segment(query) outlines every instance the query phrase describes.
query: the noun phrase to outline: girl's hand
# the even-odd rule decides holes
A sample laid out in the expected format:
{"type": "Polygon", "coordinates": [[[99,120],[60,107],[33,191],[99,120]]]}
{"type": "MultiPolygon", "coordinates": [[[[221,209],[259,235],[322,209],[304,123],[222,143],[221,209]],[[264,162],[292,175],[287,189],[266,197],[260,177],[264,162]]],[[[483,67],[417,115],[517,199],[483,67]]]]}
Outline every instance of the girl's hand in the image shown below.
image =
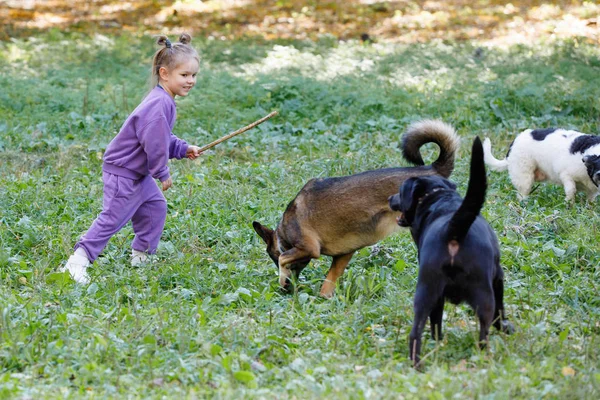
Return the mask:
{"type": "Polygon", "coordinates": [[[172,180],[173,179],[169,178],[166,180],[161,182],[162,184],[162,190],[165,191],[169,189],[172,185],[172,180]]]}
{"type": "Polygon", "coordinates": [[[187,150],[186,153],[186,155],[188,158],[193,160],[200,156],[200,148],[196,146],[190,145],[187,150]]]}

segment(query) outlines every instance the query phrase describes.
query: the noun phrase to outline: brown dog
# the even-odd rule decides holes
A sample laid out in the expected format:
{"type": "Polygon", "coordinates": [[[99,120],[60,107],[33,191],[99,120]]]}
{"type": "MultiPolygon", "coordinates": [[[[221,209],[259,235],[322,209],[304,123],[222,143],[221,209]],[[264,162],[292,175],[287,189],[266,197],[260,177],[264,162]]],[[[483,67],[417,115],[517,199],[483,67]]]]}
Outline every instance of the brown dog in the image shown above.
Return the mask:
{"type": "Polygon", "coordinates": [[[453,170],[455,154],[460,141],[452,127],[438,120],[426,120],[412,124],[402,138],[402,151],[405,159],[416,166],[379,169],[342,177],[311,179],[288,206],[275,231],[254,221],[253,227],[267,245],[267,253],[279,269],[279,282],[283,289],[288,287],[292,273],[296,278],[312,259],[317,259],[322,254],[332,256],[333,260],[320,293],[324,298],[330,298],[333,294],[337,280],[343,273],[355,251],[374,244],[399,229],[396,220],[400,213],[390,210],[387,199],[397,192],[401,184],[408,178],[436,175],[448,178],[453,170]],[[440,148],[439,158],[431,165],[425,166],[419,150],[425,143],[435,142],[440,148]]]}

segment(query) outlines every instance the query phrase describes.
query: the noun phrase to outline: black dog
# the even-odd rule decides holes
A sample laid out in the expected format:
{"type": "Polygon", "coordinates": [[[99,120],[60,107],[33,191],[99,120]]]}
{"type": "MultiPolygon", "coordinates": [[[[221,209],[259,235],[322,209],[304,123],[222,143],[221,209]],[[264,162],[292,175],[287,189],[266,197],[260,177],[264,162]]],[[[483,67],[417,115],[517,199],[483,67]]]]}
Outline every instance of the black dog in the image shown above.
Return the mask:
{"type": "Polygon", "coordinates": [[[407,179],[401,186],[399,193],[390,197],[389,202],[391,209],[403,213],[398,219],[398,225],[410,227],[413,238],[418,248],[419,268],[418,282],[414,302],[414,322],[409,338],[409,355],[415,367],[419,366],[421,339],[427,317],[430,317],[432,338],[437,340],[442,338],[442,318],[445,299],[455,304],[465,301],[475,310],[480,321],[480,346],[485,348],[491,323],[501,331],[512,333],[512,324],[505,319],[503,301],[503,272],[499,263],[500,255],[498,240],[493,230],[479,213],[484,203],[487,184],[481,139],[476,138],[473,144],[469,183],[464,201],[455,190],[457,185],[444,178],[436,176],[407,179]]]}

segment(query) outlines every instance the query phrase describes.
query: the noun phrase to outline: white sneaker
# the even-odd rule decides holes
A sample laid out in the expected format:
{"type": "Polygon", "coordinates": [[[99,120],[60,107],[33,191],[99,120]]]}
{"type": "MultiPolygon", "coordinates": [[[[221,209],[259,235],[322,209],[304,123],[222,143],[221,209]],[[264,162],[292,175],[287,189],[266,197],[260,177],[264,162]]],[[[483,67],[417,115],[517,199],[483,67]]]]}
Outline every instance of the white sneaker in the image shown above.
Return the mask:
{"type": "Polygon", "coordinates": [[[133,249],[132,248],[131,266],[133,267],[137,267],[147,262],[149,257],[147,253],[133,249]]]}
{"type": "Polygon", "coordinates": [[[91,281],[87,273],[87,267],[91,264],[87,257],[76,253],[71,255],[64,266],[59,270],[62,272],[68,271],[70,275],[75,282],[79,284],[87,284],[91,281]]]}

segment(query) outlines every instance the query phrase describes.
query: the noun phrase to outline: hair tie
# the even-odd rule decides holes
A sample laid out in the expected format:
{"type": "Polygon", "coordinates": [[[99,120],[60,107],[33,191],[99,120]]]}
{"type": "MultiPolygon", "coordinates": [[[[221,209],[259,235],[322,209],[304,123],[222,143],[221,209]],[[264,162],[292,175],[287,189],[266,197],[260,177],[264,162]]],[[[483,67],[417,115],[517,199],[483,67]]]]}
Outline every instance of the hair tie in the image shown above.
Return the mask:
{"type": "Polygon", "coordinates": [[[166,48],[170,48],[168,49],[172,48],[172,45],[169,39],[168,38],[165,40],[165,44],[166,48]]]}

